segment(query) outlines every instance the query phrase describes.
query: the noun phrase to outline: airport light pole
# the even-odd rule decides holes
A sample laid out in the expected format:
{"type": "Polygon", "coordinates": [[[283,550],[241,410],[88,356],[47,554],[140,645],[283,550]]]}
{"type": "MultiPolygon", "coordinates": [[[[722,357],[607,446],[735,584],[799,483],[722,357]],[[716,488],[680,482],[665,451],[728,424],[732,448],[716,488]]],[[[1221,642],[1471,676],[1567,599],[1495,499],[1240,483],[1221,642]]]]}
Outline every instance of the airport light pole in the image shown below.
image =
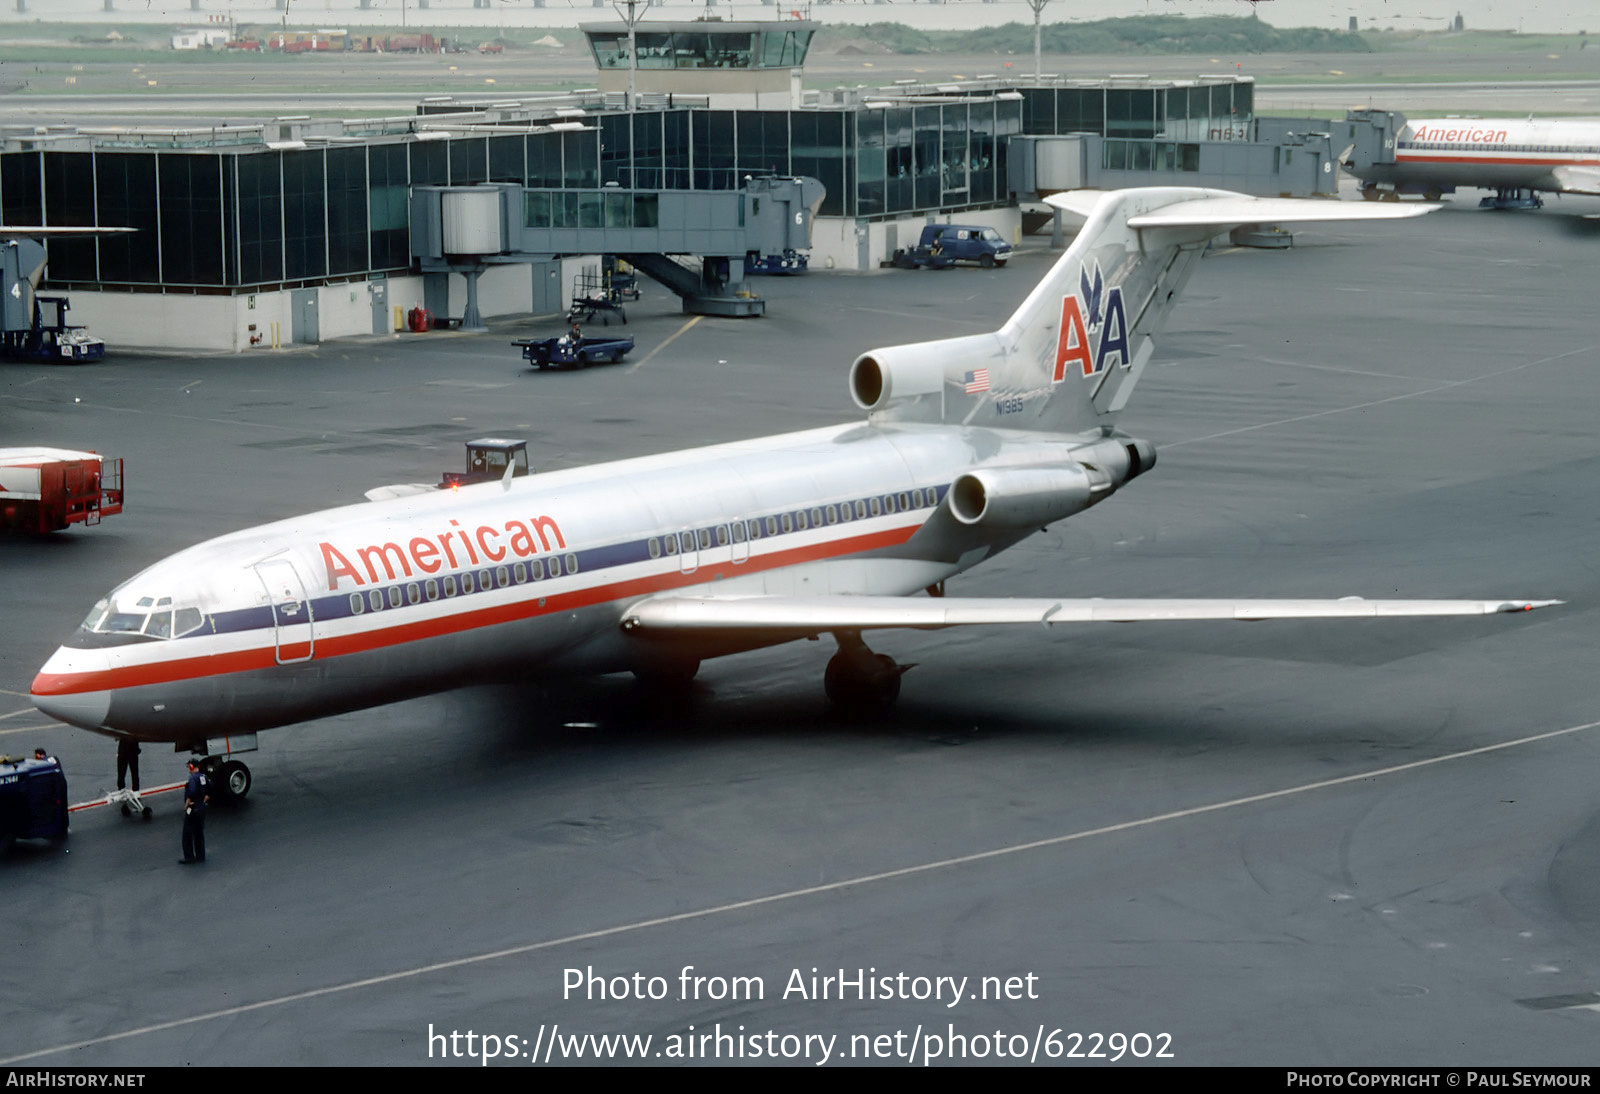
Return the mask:
{"type": "Polygon", "coordinates": [[[635,81],[637,57],[636,26],[641,17],[636,10],[640,0],[622,0],[626,5],[626,14],[623,15],[622,8],[614,1],[613,6],[626,21],[628,29],[628,43],[629,77],[627,99],[627,109],[630,114],[635,110],[635,81]]]}
{"type": "Polygon", "coordinates": [[[1034,35],[1035,83],[1041,82],[1042,78],[1041,49],[1041,18],[1043,8],[1048,4],[1050,0],[1026,0],[1034,15],[1034,35]]]}

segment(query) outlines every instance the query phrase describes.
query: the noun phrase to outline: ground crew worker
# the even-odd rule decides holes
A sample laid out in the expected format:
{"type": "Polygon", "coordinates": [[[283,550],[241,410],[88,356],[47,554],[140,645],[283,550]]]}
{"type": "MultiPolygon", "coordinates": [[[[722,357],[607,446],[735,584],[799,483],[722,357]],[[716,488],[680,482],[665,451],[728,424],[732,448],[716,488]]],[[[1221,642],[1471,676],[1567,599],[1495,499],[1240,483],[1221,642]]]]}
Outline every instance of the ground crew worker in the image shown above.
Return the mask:
{"type": "MultiPolygon", "coordinates": [[[[117,747],[117,767],[116,790],[125,790],[125,776],[131,774],[132,788],[136,795],[140,791],[139,761],[140,749],[137,742],[131,738],[120,738],[117,747]]],[[[130,807],[125,802],[120,810],[125,817],[130,814],[130,807]]]]}
{"type": "Polygon", "coordinates": [[[199,762],[192,758],[187,763],[189,775],[184,792],[184,819],[182,833],[183,858],[179,860],[180,864],[204,863],[205,858],[204,823],[206,810],[209,803],[209,779],[200,769],[199,762]]]}

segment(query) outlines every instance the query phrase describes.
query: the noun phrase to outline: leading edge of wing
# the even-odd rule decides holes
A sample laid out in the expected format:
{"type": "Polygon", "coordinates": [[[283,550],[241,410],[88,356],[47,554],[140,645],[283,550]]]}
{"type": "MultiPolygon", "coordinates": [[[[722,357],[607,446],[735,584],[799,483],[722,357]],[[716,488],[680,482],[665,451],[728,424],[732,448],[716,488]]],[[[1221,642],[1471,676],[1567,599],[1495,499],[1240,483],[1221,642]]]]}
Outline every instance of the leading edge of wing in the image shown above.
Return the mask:
{"type": "Polygon", "coordinates": [[[1484,615],[1525,611],[1564,603],[1558,600],[1369,600],[1357,597],[1337,599],[1261,599],[955,598],[829,595],[814,597],[749,596],[711,597],[663,596],[633,604],[624,617],[624,628],[631,631],[718,630],[773,630],[805,633],[897,627],[929,629],[965,625],[1036,623],[1045,625],[1108,622],[1370,618],[1484,615]]]}

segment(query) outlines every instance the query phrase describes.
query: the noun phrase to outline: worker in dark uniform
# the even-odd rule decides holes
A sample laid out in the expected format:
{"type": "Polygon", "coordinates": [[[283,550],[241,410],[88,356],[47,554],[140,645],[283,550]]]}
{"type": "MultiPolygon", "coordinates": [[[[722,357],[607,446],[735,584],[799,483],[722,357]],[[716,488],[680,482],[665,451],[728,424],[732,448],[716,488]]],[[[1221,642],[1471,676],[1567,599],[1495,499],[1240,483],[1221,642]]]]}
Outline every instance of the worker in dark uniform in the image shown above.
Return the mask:
{"type": "Polygon", "coordinates": [[[209,779],[200,769],[199,762],[191,757],[187,764],[189,775],[184,792],[184,819],[182,833],[183,858],[179,860],[179,864],[195,864],[205,862],[204,821],[209,802],[209,779]]]}
{"type": "MultiPolygon", "coordinates": [[[[125,789],[125,777],[131,774],[132,788],[136,795],[140,791],[139,762],[140,748],[135,740],[126,737],[119,739],[117,749],[117,766],[116,789],[121,790],[125,789]]],[[[131,811],[129,805],[124,803],[121,808],[122,815],[129,816],[131,811]]]]}

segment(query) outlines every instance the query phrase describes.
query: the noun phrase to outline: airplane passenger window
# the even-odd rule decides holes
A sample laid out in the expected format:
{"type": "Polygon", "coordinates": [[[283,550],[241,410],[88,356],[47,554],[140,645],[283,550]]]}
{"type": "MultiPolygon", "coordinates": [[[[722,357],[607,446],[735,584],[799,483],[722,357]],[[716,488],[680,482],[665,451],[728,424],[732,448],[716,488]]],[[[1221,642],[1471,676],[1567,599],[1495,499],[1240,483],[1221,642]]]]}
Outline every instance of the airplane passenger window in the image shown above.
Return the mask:
{"type": "Polygon", "coordinates": [[[446,598],[450,598],[457,595],[457,589],[456,580],[453,575],[447,575],[442,580],[443,593],[446,598]]]}
{"type": "Polygon", "coordinates": [[[838,519],[837,507],[831,504],[826,507],[826,513],[827,523],[830,525],[837,523],[838,519]]]}
{"type": "MultiPolygon", "coordinates": [[[[776,518],[769,516],[765,520],[766,528],[766,532],[769,536],[778,534],[778,522],[776,518]]],[[[788,514],[784,514],[782,519],[783,521],[783,530],[786,532],[790,530],[788,514]]]]}
{"type": "Polygon", "coordinates": [[[894,495],[885,495],[882,500],[883,508],[884,512],[890,514],[896,512],[896,500],[894,495]]]}
{"type": "Polygon", "coordinates": [[[709,529],[702,528],[697,531],[698,543],[700,550],[708,549],[711,545],[711,534],[709,529]]]}
{"type": "Polygon", "coordinates": [[[439,595],[438,580],[429,577],[424,584],[427,601],[434,601],[438,599],[439,595]]]}
{"type": "Polygon", "coordinates": [[[555,578],[561,576],[562,570],[560,556],[553,556],[547,560],[548,571],[550,578],[555,578]]]}
{"type": "Polygon", "coordinates": [[[718,546],[723,546],[729,544],[729,531],[727,525],[720,525],[715,528],[716,542],[718,546]]]}
{"type": "Polygon", "coordinates": [[[786,533],[793,531],[793,519],[790,513],[786,513],[781,514],[781,527],[783,532],[786,533]]]}
{"type": "Polygon", "coordinates": [[[695,549],[695,545],[694,534],[690,532],[684,532],[679,534],[680,546],[684,553],[695,549]]]}
{"type": "Polygon", "coordinates": [[[421,599],[421,591],[420,586],[414,582],[406,585],[406,598],[409,604],[414,605],[420,603],[421,599]]]}
{"type": "Polygon", "coordinates": [[[819,508],[813,508],[809,510],[810,524],[813,527],[820,527],[822,524],[822,510],[819,508]]]}
{"type": "Polygon", "coordinates": [[[852,518],[852,504],[848,501],[839,505],[840,517],[841,522],[849,522],[852,518]]]}
{"type": "Polygon", "coordinates": [[[857,499],[854,503],[854,507],[856,519],[864,519],[867,515],[867,506],[865,502],[857,499]]]}
{"type": "Polygon", "coordinates": [[[753,540],[760,538],[763,534],[763,526],[760,518],[753,518],[748,523],[748,539],[753,540]]]}
{"type": "Polygon", "coordinates": [[[578,573],[578,567],[577,556],[574,554],[569,554],[565,556],[566,571],[569,575],[578,573]]]}
{"type": "Polygon", "coordinates": [[[360,593],[351,593],[349,599],[351,614],[356,615],[362,614],[365,610],[365,603],[364,599],[360,593]]]}
{"type": "Polygon", "coordinates": [[[738,543],[743,543],[746,539],[746,529],[743,522],[739,522],[732,525],[732,534],[733,542],[738,543]]]}
{"type": "Polygon", "coordinates": [[[911,507],[909,495],[903,492],[898,495],[898,505],[901,511],[908,511],[911,507]]]}
{"type": "Polygon", "coordinates": [[[375,589],[368,591],[367,597],[369,606],[373,611],[379,611],[383,606],[383,600],[381,591],[375,589]]]}
{"type": "Polygon", "coordinates": [[[541,580],[545,577],[543,562],[539,559],[534,559],[529,562],[529,567],[533,580],[537,581],[541,580]]]}
{"type": "Polygon", "coordinates": [[[494,575],[490,570],[486,569],[479,573],[478,578],[478,586],[480,590],[487,591],[492,590],[495,586],[494,575]]]}
{"type": "Polygon", "coordinates": [[[870,515],[875,516],[881,515],[882,510],[881,500],[877,497],[874,497],[869,500],[870,515]]]}
{"type": "Polygon", "coordinates": [[[671,556],[677,554],[677,539],[676,535],[667,535],[663,540],[666,555],[671,556]]]}
{"type": "Polygon", "coordinates": [[[473,573],[469,572],[465,572],[459,576],[460,591],[463,595],[470,594],[475,591],[475,579],[473,573]]]}
{"type": "Polygon", "coordinates": [[[660,557],[661,551],[659,541],[653,537],[648,540],[648,551],[649,555],[652,559],[660,557]]]}
{"type": "Polygon", "coordinates": [[[403,600],[402,591],[399,586],[393,586],[388,589],[388,600],[390,607],[397,608],[401,606],[403,600]]]}
{"type": "Polygon", "coordinates": [[[512,566],[512,570],[516,584],[522,584],[527,582],[528,576],[525,564],[520,561],[512,566]]]}
{"type": "Polygon", "coordinates": [[[501,566],[496,569],[496,578],[499,588],[505,588],[511,584],[509,567],[501,566]]]}

